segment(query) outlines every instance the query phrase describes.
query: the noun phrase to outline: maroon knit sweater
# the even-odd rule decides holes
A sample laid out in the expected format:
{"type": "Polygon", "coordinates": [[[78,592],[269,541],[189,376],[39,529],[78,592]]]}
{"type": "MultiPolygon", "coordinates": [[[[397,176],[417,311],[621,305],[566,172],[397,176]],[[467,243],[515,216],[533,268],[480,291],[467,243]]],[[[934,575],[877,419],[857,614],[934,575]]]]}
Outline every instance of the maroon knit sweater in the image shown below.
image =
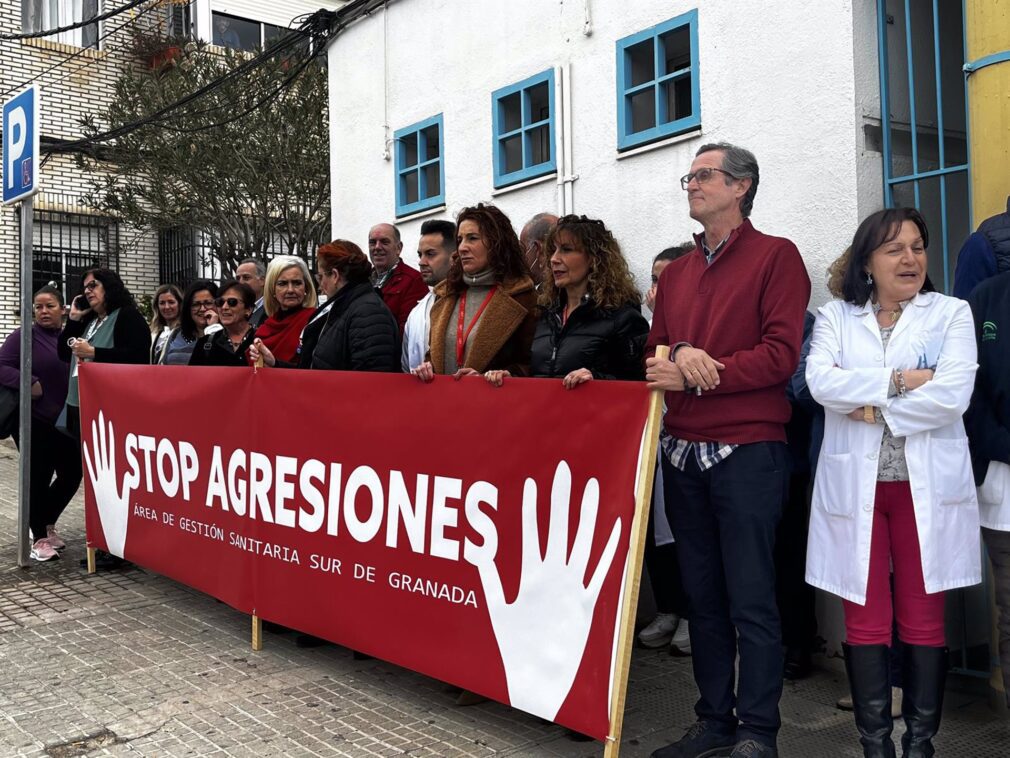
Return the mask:
{"type": "Polygon", "coordinates": [[[784,388],[797,367],[801,350],[804,316],[810,294],[810,283],[802,258],[792,241],[759,233],[747,219],[730,236],[711,265],[707,265],[698,235],[696,251],[667,265],[660,278],[652,327],[648,339],[646,357],[653,355],[656,346],[685,342],[703,350],[727,367],[720,373],[720,386],[697,397],[694,392],[667,392],[665,427],[676,438],[737,444],[785,440],[784,426],[791,414],[784,388]]]}

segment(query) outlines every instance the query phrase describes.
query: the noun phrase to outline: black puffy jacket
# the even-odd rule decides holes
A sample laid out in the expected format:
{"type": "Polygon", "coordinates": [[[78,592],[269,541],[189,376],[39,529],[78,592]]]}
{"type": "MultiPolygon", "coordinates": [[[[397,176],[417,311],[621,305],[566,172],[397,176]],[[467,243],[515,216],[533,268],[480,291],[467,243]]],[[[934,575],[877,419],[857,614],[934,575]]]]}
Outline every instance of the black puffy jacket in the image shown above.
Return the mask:
{"type": "Polygon", "coordinates": [[[586,368],[598,379],[640,380],[644,378],[643,351],[650,327],[637,304],[628,304],[615,309],[604,309],[589,300],[573,311],[566,324],[562,325],[562,309],[560,305],[543,310],[536,326],[532,347],[531,375],[535,377],[561,378],[578,368],[586,368]]]}
{"type": "Polygon", "coordinates": [[[354,285],[348,284],[337,294],[312,353],[311,368],[350,371],[378,371],[400,373],[399,329],[396,320],[369,281],[354,285]]]}

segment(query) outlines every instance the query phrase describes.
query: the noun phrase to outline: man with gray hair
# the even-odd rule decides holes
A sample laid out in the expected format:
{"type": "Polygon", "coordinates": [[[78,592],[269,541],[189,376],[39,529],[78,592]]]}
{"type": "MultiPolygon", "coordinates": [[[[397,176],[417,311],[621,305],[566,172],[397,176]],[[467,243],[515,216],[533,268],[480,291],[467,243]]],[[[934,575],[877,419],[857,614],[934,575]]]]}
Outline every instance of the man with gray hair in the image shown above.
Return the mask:
{"type": "Polygon", "coordinates": [[[783,671],[781,630],[775,595],[774,543],[788,487],[789,467],[785,430],[791,411],[785,390],[799,359],[811,283],[795,244],[757,231],[749,219],[760,176],[754,154],[728,143],[701,146],[681,185],[687,196],[691,215],[703,228],[693,252],[670,263],[660,276],[646,355],[649,388],[666,390],[662,464],[666,501],[691,616],[690,631],[694,674],[700,697],[695,706],[697,721],[679,741],[653,752],[653,758],[698,758],[708,756],[775,758],[783,671]],[[652,356],[659,344],[673,347],[670,361],[652,356]]]}
{"type": "Polygon", "coordinates": [[[373,284],[397,321],[401,339],[409,313],[418,302],[428,294],[428,289],[419,272],[401,260],[403,246],[399,229],[394,224],[380,223],[370,229],[368,237],[368,251],[373,267],[373,284]]]}
{"type": "Polygon", "coordinates": [[[524,226],[520,235],[520,240],[526,255],[526,261],[536,288],[540,289],[543,273],[543,257],[544,247],[548,236],[558,221],[558,216],[545,212],[536,214],[524,226]]]}
{"type": "Polygon", "coordinates": [[[235,272],[235,279],[241,283],[248,285],[253,291],[257,299],[254,309],[249,321],[252,328],[258,328],[266,318],[265,309],[263,303],[263,292],[265,283],[266,269],[266,263],[259,259],[250,257],[241,261],[235,272]]]}

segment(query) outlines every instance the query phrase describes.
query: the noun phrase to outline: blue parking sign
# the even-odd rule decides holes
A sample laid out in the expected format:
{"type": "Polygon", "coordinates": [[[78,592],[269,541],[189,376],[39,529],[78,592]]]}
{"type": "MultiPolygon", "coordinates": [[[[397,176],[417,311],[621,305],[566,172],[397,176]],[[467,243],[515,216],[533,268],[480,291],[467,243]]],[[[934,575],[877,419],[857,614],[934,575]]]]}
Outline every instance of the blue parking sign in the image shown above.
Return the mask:
{"type": "Polygon", "coordinates": [[[2,132],[3,136],[2,163],[3,204],[7,205],[24,199],[35,194],[39,189],[39,91],[36,85],[31,85],[4,103],[2,115],[2,132]]]}

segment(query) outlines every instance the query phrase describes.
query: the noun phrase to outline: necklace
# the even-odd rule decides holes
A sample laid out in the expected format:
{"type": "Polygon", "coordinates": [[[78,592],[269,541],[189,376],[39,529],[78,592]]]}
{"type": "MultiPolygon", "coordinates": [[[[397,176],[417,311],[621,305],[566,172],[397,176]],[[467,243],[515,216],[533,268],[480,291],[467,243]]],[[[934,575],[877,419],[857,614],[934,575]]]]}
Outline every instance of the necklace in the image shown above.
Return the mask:
{"type": "Polygon", "coordinates": [[[875,315],[878,315],[882,312],[886,314],[890,317],[890,325],[894,325],[898,320],[902,314],[903,311],[900,302],[897,308],[891,309],[883,309],[879,303],[875,303],[873,308],[875,315]]]}

